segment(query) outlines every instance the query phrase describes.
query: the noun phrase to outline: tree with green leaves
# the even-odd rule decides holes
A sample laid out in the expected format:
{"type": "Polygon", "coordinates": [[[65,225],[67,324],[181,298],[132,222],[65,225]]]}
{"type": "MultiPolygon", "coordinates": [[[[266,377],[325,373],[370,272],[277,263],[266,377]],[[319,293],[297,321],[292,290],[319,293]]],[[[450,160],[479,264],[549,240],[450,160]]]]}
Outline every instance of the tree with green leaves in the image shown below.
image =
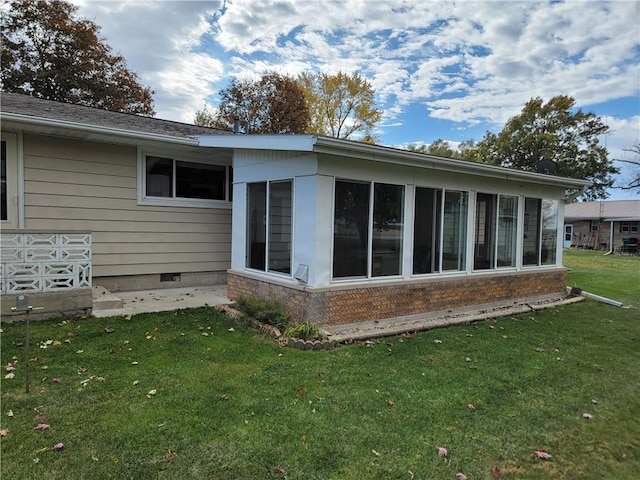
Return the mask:
{"type": "Polygon", "coordinates": [[[450,142],[439,138],[429,144],[409,144],[407,148],[409,151],[427,154],[440,157],[467,160],[475,160],[474,155],[476,144],[474,140],[466,140],[460,143],[457,148],[454,148],[450,142]]]}
{"type": "Polygon", "coordinates": [[[592,113],[585,113],[580,109],[574,110],[575,100],[568,96],[559,95],[554,97],[546,103],[539,97],[528,101],[519,115],[510,119],[498,135],[488,131],[473,153],[476,159],[486,163],[535,172],[539,163],[544,160],[553,161],[556,165],[556,175],[593,181],[592,186],[586,190],[583,198],[591,200],[607,197],[606,189],[613,185],[613,175],[619,171],[609,159],[606,147],[600,144],[599,138],[610,130],[601,118],[592,113]]]}
{"type": "Polygon", "coordinates": [[[243,80],[232,78],[228,87],[219,93],[221,99],[217,108],[212,110],[205,106],[203,110],[196,112],[195,123],[199,125],[225,129],[232,129],[236,118],[244,125],[248,122],[250,133],[271,134],[287,134],[304,133],[308,125],[309,115],[303,91],[295,78],[279,74],[275,72],[266,73],[258,80],[243,80]]]}
{"type": "Polygon", "coordinates": [[[363,77],[358,74],[348,75],[342,72],[335,74],[318,73],[314,74],[304,73],[298,77],[304,91],[307,104],[309,108],[310,120],[307,133],[319,134],[344,139],[354,139],[369,143],[375,143],[377,139],[374,133],[375,127],[382,117],[382,111],[376,108],[374,90],[369,82],[363,77]]]}
{"type": "Polygon", "coordinates": [[[138,82],[137,75],[129,70],[123,57],[112,53],[111,49],[100,35],[100,27],[90,20],[76,18],[78,7],[60,0],[13,0],[4,2],[4,11],[2,16],[0,40],[2,44],[1,59],[2,90],[6,92],[24,93],[40,98],[96,107],[108,110],[154,116],[152,91],[138,82]]]}

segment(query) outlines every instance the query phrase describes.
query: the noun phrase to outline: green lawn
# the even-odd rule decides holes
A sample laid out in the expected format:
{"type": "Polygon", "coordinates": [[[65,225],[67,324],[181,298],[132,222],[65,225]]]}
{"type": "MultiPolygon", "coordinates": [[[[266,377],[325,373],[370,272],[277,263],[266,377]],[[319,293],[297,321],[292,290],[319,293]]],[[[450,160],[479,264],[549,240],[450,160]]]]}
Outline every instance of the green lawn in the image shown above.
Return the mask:
{"type": "Polygon", "coordinates": [[[333,479],[455,479],[459,471],[470,479],[493,479],[492,470],[497,466],[503,479],[636,479],[640,470],[640,257],[571,251],[565,257],[570,285],[624,302],[628,309],[587,301],[541,312],[374,341],[373,348],[358,343],[328,351],[300,351],[281,347],[211,308],[120,318],[44,322],[31,325],[31,394],[24,392],[23,325],[3,325],[1,358],[3,367],[15,360],[15,371],[2,373],[1,437],[1,478],[6,479],[333,479]],[[532,454],[543,449],[553,456],[543,461],[532,454]],[[447,457],[437,456],[438,446],[448,449],[447,457]],[[34,429],[39,423],[49,425],[44,431],[34,429]],[[65,448],[52,449],[61,441],[65,448]]]}

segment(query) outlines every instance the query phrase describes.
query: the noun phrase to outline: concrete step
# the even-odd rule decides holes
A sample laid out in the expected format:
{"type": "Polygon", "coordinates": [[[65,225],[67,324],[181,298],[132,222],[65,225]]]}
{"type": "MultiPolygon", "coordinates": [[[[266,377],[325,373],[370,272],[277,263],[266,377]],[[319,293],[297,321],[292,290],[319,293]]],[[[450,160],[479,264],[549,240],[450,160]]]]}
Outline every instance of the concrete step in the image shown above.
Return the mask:
{"type": "Polygon", "coordinates": [[[99,286],[94,286],[92,289],[93,306],[92,311],[99,311],[117,309],[121,309],[123,306],[123,300],[110,292],[103,287],[99,286]]]}

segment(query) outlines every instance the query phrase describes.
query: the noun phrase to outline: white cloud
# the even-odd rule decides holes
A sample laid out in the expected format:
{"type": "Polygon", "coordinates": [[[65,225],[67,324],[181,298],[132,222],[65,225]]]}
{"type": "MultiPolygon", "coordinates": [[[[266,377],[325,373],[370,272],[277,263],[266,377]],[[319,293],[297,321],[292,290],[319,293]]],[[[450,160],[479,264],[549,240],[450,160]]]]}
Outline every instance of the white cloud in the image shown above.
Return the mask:
{"type": "Polygon", "coordinates": [[[565,1],[481,2],[428,2],[421,0],[295,0],[169,1],[74,1],[81,6],[80,13],[100,24],[109,44],[124,55],[132,69],[154,89],[158,116],[190,121],[193,117],[192,107],[211,100],[232,75],[254,77],[270,69],[294,75],[308,70],[359,72],[371,80],[385,113],[385,124],[398,124],[410,104],[426,104],[430,117],[469,125],[488,124],[496,127],[520,111],[525,101],[538,96],[547,99],[562,93],[575,97],[579,106],[600,104],[616,98],[638,96],[640,32],[640,4],[636,2],[565,1]]]}

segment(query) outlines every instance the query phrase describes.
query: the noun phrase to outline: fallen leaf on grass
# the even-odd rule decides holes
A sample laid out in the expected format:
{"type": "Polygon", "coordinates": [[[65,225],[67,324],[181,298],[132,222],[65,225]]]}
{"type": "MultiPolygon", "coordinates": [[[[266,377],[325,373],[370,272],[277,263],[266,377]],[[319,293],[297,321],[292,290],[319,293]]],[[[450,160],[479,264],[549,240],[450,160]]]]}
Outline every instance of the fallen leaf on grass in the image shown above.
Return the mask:
{"type": "Polygon", "coordinates": [[[0,437],[6,437],[8,434],[9,430],[7,429],[3,429],[1,430],[0,431],[0,437]]]}
{"type": "Polygon", "coordinates": [[[534,454],[537,458],[545,460],[550,460],[552,457],[552,455],[547,452],[543,450],[538,450],[540,451],[535,451],[534,454]]]}
{"type": "Polygon", "coordinates": [[[389,407],[390,405],[390,407],[395,405],[394,401],[390,399],[389,398],[386,402],[389,407]]]}
{"type": "Polygon", "coordinates": [[[372,452],[374,456],[379,457],[381,456],[381,454],[375,450],[372,449],[372,452]]]}
{"type": "Polygon", "coordinates": [[[583,418],[588,419],[593,419],[593,415],[589,413],[583,413],[582,416],[583,418]]]}
{"type": "Polygon", "coordinates": [[[157,390],[155,389],[150,390],[147,394],[147,398],[150,398],[157,393],[157,390]]]}
{"type": "Polygon", "coordinates": [[[11,372],[7,374],[6,374],[4,378],[7,379],[13,379],[15,377],[15,373],[11,372]]]}
{"type": "Polygon", "coordinates": [[[56,443],[53,447],[53,450],[60,450],[64,449],[64,444],[62,442],[58,442],[60,443],[56,443]]]}
{"type": "Polygon", "coordinates": [[[104,329],[105,333],[106,333],[110,334],[115,332],[115,329],[111,327],[107,327],[104,329]]]}
{"type": "Polygon", "coordinates": [[[297,388],[295,393],[298,395],[302,395],[306,393],[305,389],[303,388],[297,388]]]}
{"type": "Polygon", "coordinates": [[[468,480],[468,478],[465,474],[458,472],[456,475],[457,480],[468,480]]]}
{"type": "Polygon", "coordinates": [[[442,457],[446,457],[448,454],[448,452],[446,448],[438,446],[437,449],[438,456],[442,457]]]}
{"type": "Polygon", "coordinates": [[[234,332],[235,331],[233,327],[232,327],[227,330],[230,332],[234,332]]]}
{"type": "Polygon", "coordinates": [[[442,342],[442,340],[436,339],[434,339],[433,343],[437,344],[441,344],[442,342]]]}
{"type": "Polygon", "coordinates": [[[14,371],[16,367],[14,362],[9,362],[5,368],[6,371],[9,372],[14,371]]]}
{"type": "Polygon", "coordinates": [[[52,380],[53,383],[59,383],[57,384],[61,383],[61,377],[59,376],[55,376],[57,377],[53,377],[52,380]]]}
{"type": "Polygon", "coordinates": [[[220,399],[224,401],[225,401],[229,400],[229,396],[226,394],[222,394],[221,396],[220,394],[220,399]]]}
{"type": "Polygon", "coordinates": [[[545,351],[545,349],[541,347],[536,347],[534,350],[539,353],[541,353],[545,351]]]}
{"type": "Polygon", "coordinates": [[[274,468],[273,466],[273,472],[279,474],[285,474],[286,472],[286,471],[283,467],[279,466],[275,466],[274,468]]]}
{"type": "Polygon", "coordinates": [[[10,410],[7,412],[7,416],[10,417],[14,417],[14,414],[12,410],[10,410]]]}
{"type": "Polygon", "coordinates": [[[175,452],[169,449],[166,454],[165,456],[168,461],[172,460],[178,457],[178,454],[175,452]]]}
{"type": "Polygon", "coordinates": [[[592,398],[591,403],[595,405],[599,404],[599,401],[597,399],[593,399],[592,398]]]}
{"type": "Polygon", "coordinates": [[[472,362],[472,359],[470,357],[466,357],[465,360],[465,362],[472,362]]]}
{"type": "Polygon", "coordinates": [[[42,431],[50,428],[50,426],[49,424],[41,423],[35,427],[35,430],[40,431],[42,431]]]}
{"type": "Polygon", "coordinates": [[[501,473],[500,469],[496,466],[491,471],[492,476],[495,478],[500,478],[501,474],[501,473]]]}
{"type": "Polygon", "coordinates": [[[467,403],[467,407],[471,410],[476,410],[476,408],[473,404],[469,403],[468,405],[467,403]]]}

